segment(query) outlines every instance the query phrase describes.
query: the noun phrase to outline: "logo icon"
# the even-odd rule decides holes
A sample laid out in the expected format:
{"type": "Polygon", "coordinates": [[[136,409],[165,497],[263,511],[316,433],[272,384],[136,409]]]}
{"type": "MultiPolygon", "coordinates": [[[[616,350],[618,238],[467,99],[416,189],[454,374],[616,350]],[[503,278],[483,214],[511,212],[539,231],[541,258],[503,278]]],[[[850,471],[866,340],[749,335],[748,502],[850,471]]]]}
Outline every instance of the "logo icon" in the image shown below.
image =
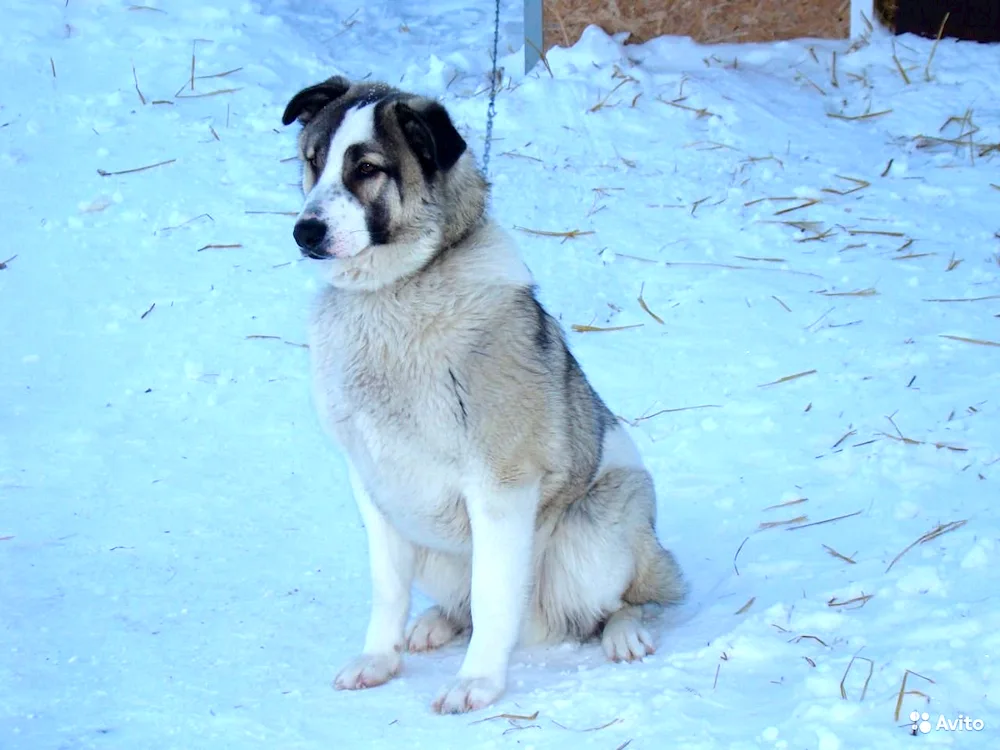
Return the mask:
{"type": "Polygon", "coordinates": [[[925,734],[930,733],[932,726],[929,720],[929,714],[915,711],[910,713],[909,717],[912,723],[910,728],[914,736],[918,733],[925,734]]]}

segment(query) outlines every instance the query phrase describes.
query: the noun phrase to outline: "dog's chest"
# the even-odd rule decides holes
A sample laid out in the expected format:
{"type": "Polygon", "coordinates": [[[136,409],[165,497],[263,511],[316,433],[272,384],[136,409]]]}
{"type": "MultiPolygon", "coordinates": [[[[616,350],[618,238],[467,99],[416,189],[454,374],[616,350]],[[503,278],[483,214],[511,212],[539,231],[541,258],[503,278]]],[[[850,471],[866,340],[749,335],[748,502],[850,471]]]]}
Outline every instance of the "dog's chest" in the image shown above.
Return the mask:
{"type": "Polygon", "coordinates": [[[383,310],[358,310],[333,299],[320,306],[313,320],[311,350],[316,401],[324,420],[349,456],[375,502],[401,532],[425,546],[452,548],[463,546],[468,536],[468,521],[458,487],[467,455],[466,408],[452,340],[415,321],[387,315],[383,310]]]}
{"type": "Polygon", "coordinates": [[[457,362],[463,358],[455,338],[416,321],[401,319],[401,314],[391,317],[366,310],[332,305],[320,310],[313,322],[311,346],[314,379],[322,409],[335,431],[345,422],[352,425],[376,442],[413,441],[419,439],[428,450],[451,449],[460,436],[467,414],[463,397],[464,387],[457,362]]]}

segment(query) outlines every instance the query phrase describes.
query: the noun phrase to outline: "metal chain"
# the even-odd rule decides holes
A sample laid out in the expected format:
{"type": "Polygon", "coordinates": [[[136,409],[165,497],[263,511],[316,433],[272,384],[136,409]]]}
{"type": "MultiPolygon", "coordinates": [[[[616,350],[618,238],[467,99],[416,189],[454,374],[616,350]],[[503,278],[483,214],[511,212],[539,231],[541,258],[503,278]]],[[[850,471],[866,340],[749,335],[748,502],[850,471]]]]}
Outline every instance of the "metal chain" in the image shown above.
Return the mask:
{"type": "Polygon", "coordinates": [[[495,7],[494,37],[493,41],[492,56],[491,86],[487,116],[486,134],[483,159],[483,172],[488,175],[491,143],[492,141],[493,123],[496,113],[495,101],[499,85],[497,67],[499,35],[500,0],[496,0],[495,7]]]}

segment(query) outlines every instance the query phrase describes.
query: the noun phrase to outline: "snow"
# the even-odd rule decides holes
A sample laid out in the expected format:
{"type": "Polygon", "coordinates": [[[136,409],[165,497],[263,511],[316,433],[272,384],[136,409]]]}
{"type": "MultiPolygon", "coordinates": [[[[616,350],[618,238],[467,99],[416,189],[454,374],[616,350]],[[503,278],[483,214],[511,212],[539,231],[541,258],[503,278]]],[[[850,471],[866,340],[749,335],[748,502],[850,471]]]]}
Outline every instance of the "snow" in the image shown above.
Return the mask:
{"type": "Polygon", "coordinates": [[[574,48],[550,50],[546,69],[520,74],[520,6],[504,5],[501,21],[501,91],[490,164],[494,213],[516,235],[548,306],[564,323],[634,329],[569,333],[572,347],[598,390],[630,428],[658,483],[660,533],[691,579],[690,601],[653,623],[661,648],[642,665],[609,665],[595,643],[518,651],[505,698],[480,715],[437,717],[428,704],[461,662],[461,646],[408,659],[402,677],[370,692],[334,692],[329,681],[361,645],[368,609],[367,551],[342,460],[322,432],[309,398],[304,319],[318,282],[291,242],[291,216],[300,204],[293,128],[280,128],[281,109],[296,90],[331,74],[368,75],[443,98],[478,153],[482,151],[493,9],[402,1],[352,5],[300,0],[185,2],[150,0],[156,10],[107,0],[19,1],[0,9],[0,179],[5,187],[0,284],[0,748],[281,748],[474,747],[892,748],[909,740],[909,712],[984,721],[984,730],[931,731],[922,742],[966,748],[995,746],[1000,710],[997,483],[1000,478],[1000,348],[963,339],[1000,342],[1000,158],[959,143],[931,142],[918,136],[1000,143],[1000,65],[996,46],[942,41],[925,76],[932,41],[877,34],[865,45],[826,41],[707,47],[671,37],[630,48],[592,28],[574,48]],[[960,521],[954,529],[897,554],[940,525],[960,521]],[[589,233],[562,240],[514,228],[589,233]],[[908,691],[897,721],[893,711],[906,670],[908,691]]]}

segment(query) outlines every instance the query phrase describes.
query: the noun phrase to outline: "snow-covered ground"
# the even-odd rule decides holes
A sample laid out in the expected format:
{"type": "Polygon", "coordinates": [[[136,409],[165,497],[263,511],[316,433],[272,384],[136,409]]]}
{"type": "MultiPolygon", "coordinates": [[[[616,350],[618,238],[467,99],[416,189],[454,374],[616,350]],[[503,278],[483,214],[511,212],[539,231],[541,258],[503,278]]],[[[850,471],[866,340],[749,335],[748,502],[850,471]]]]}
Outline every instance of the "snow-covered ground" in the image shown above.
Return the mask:
{"type": "Polygon", "coordinates": [[[3,191],[0,300],[0,749],[281,749],[405,747],[790,748],[997,747],[1000,734],[1000,345],[1000,155],[1000,57],[997,47],[943,41],[935,50],[927,39],[878,37],[854,50],[846,41],[707,47],[672,38],[626,48],[592,28],[574,48],[551,50],[547,69],[520,74],[520,5],[502,9],[501,62],[505,70],[490,166],[496,216],[518,237],[546,304],[565,324],[617,329],[569,332],[571,344],[596,387],[631,429],[659,485],[661,538],[677,554],[692,584],[691,600],[656,624],[661,650],[641,665],[609,665],[596,644],[518,652],[507,697],[480,715],[438,717],[428,704],[460,662],[462,647],[408,659],[403,677],[374,691],[335,693],[330,678],[361,645],[369,589],[364,537],[338,454],[321,431],[309,398],[304,319],[317,282],[290,238],[300,200],[293,128],[280,128],[281,109],[295,90],[334,73],[379,78],[443,98],[478,152],[482,152],[493,8],[408,1],[355,4],[308,0],[150,0],[155,8],[108,0],[14,0],[0,10],[0,181],[3,191]],[[909,737],[913,711],[984,722],[984,728],[909,737]]]}

